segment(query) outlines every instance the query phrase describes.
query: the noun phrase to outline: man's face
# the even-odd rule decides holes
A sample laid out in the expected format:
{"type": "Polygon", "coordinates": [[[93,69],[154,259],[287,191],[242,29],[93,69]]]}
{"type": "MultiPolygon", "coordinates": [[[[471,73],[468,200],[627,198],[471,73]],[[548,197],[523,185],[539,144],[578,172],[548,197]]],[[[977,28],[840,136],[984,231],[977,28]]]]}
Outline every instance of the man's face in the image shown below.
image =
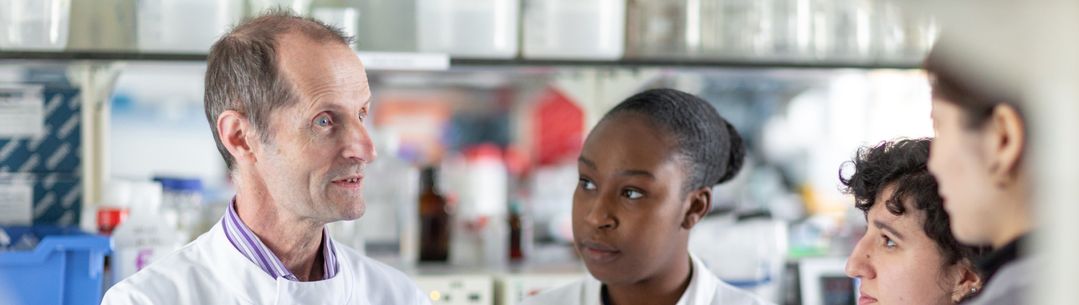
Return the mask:
{"type": "Polygon", "coordinates": [[[365,126],[371,95],[363,65],[347,46],[331,42],[316,42],[302,35],[289,33],[281,36],[277,60],[297,99],[294,104],[271,112],[269,125],[269,140],[254,146],[256,175],[264,182],[266,195],[273,200],[275,208],[286,210],[288,215],[309,221],[325,223],[341,220],[360,218],[366,209],[361,193],[365,166],[375,159],[374,147],[365,126]]]}

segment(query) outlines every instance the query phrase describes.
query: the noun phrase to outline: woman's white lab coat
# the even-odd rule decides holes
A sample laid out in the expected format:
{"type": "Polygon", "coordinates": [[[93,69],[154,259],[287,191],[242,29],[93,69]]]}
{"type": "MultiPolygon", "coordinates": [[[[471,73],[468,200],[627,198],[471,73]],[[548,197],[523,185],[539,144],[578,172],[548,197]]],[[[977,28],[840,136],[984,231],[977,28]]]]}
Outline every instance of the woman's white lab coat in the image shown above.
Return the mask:
{"type": "Polygon", "coordinates": [[[336,246],[340,270],[333,278],[320,281],[306,282],[294,282],[282,278],[274,279],[236,250],[226,237],[219,224],[193,242],[115,285],[104,296],[102,305],[145,304],[355,304],[371,305],[394,304],[430,304],[427,298],[403,273],[360,254],[351,248],[340,245],[336,246]]]}
{"type": "MultiPolygon", "coordinates": [[[[731,286],[721,281],[695,256],[691,255],[693,274],[688,287],[676,304],[681,305],[758,305],[771,304],[750,293],[731,286]]],[[[526,298],[521,305],[603,305],[600,293],[603,284],[593,277],[589,276],[574,283],[547,291],[533,297],[526,298]]]]}

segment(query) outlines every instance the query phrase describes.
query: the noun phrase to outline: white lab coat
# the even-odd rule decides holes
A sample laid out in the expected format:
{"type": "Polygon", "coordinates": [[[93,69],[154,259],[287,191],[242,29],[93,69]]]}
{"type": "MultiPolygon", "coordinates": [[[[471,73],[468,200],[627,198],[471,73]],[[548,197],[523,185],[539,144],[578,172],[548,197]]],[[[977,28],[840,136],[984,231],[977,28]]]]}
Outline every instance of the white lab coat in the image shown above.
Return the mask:
{"type": "Polygon", "coordinates": [[[365,305],[431,304],[424,294],[401,272],[371,259],[344,245],[336,244],[339,271],[333,278],[310,282],[294,282],[283,278],[273,279],[255,264],[242,255],[227,239],[219,223],[212,229],[181,249],[159,260],[109,289],[104,296],[102,305],[149,304],[359,304],[365,305]]]}
{"type": "MultiPolygon", "coordinates": [[[[676,304],[681,305],[758,305],[771,304],[752,294],[729,285],[719,279],[695,256],[691,255],[693,274],[688,287],[676,304]]],[[[601,294],[602,283],[590,276],[589,276],[574,283],[547,291],[533,297],[525,298],[520,305],[602,305],[601,294]]]]}

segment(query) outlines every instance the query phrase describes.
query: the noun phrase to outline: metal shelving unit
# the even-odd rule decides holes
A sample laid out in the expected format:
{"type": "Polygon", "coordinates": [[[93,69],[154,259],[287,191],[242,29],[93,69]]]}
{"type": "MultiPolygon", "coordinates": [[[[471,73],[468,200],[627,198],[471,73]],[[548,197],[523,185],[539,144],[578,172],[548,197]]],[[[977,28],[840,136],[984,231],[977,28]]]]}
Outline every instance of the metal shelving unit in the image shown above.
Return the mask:
{"type": "MultiPolygon", "coordinates": [[[[752,60],[705,58],[632,58],[613,60],[536,59],[515,58],[511,59],[455,58],[443,54],[395,52],[391,53],[359,51],[361,58],[368,56],[379,56],[379,59],[388,59],[390,63],[373,67],[374,70],[445,70],[440,62],[447,61],[447,67],[600,67],[623,68],[652,67],[689,68],[739,68],[762,69],[860,69],[864,70],[885,69],[919,69],[919,62],[842,61],[807,61],[766,59],[752,60]],[[424,65],[417,66],[416,61],[424,61],[424,65]],[[396,68],[394,64],[403,65],[396,68]]],[[[30,51],[0,51],[0,60],[115,61],[206,61],[206,54],[181,53],[163,53],[76,51],[52,52],[30,51]]]]}
{"type": "MultiPolygon", "coordinates": [[[[913,70],[918,69],[919,63],[767,60],[749,60],[706,58],[630,58],[613,60],[533,59],[453,58],[447,54],[396,52],[360,52],[356,54],[363,60],[369,71],[389,72],[393,73],[418,71],[426,73],[461,72],[475,71],[496,73],[529,71],[554,72],[572,70],[572,77],[581,79],[586,87],[606,88],[615,91],[632,87],[662,74],[664,70],[692,71],[697,70],[728,70],[787,71],[796,70],[811,73],[818,71],[860,70],[864,71],[886,69],[913,70]]],[[[198,65],[206,62],[207,54],[195,53],[150,53],[134,51],[36,51],[0,50],[0,63],[7,65],[64,65],[73,84],[82,90],[82,151],[83,161],[80,171],[86,178],[83,185],[82,202],[91,205],[101,201],[104,188],[102,184],[110,174],[107,165],[108,147],[104,145],[109,122],[109,97],[122,68],[128,64],[161,62],[198,65]]],[[[596,108],[615,99],[593,89],[586,98],[596,101],[596,108]]]]}

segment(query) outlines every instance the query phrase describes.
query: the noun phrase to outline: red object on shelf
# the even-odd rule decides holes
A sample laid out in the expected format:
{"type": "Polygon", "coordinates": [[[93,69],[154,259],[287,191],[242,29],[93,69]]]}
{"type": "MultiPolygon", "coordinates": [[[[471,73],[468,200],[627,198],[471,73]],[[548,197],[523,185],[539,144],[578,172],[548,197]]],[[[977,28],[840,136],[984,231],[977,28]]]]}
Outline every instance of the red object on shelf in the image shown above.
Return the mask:
{"type": "Polygon", "coordinates": [[[575,160],[580,151],[583,144],[584,122],[584,113],[582,109],[560,90],[553,88],[549,88],[541,96],[534,112],[533,117],[534,148],[536,152],[536,159],[539,165],[550,165],[559,163],[566,160],[575,160]]]}
{"type": "Polygon", "coordinates": [[[473,162],[481,160],[495,160],[502,161],[503,157],[502,149],[496,145],[488,143],[484,143],[467,148],[464,153],[468,162],[473,162]]]}
{"type": "Polygon", "coordinates": [[[508,147],[504,152],[504,159],[507,169],[507,171],[511,177],[522,177],[529,171],[529,163],[526,155],[519,150],[513,147],[508,147]]]}
{"type": "Polygon", "coordinates": [[[97,221],[99,233],[105,235],[110,235],[113,230],[127,218],[129,210],[127,208],[103,207],[97,211],[97,221]]]}

